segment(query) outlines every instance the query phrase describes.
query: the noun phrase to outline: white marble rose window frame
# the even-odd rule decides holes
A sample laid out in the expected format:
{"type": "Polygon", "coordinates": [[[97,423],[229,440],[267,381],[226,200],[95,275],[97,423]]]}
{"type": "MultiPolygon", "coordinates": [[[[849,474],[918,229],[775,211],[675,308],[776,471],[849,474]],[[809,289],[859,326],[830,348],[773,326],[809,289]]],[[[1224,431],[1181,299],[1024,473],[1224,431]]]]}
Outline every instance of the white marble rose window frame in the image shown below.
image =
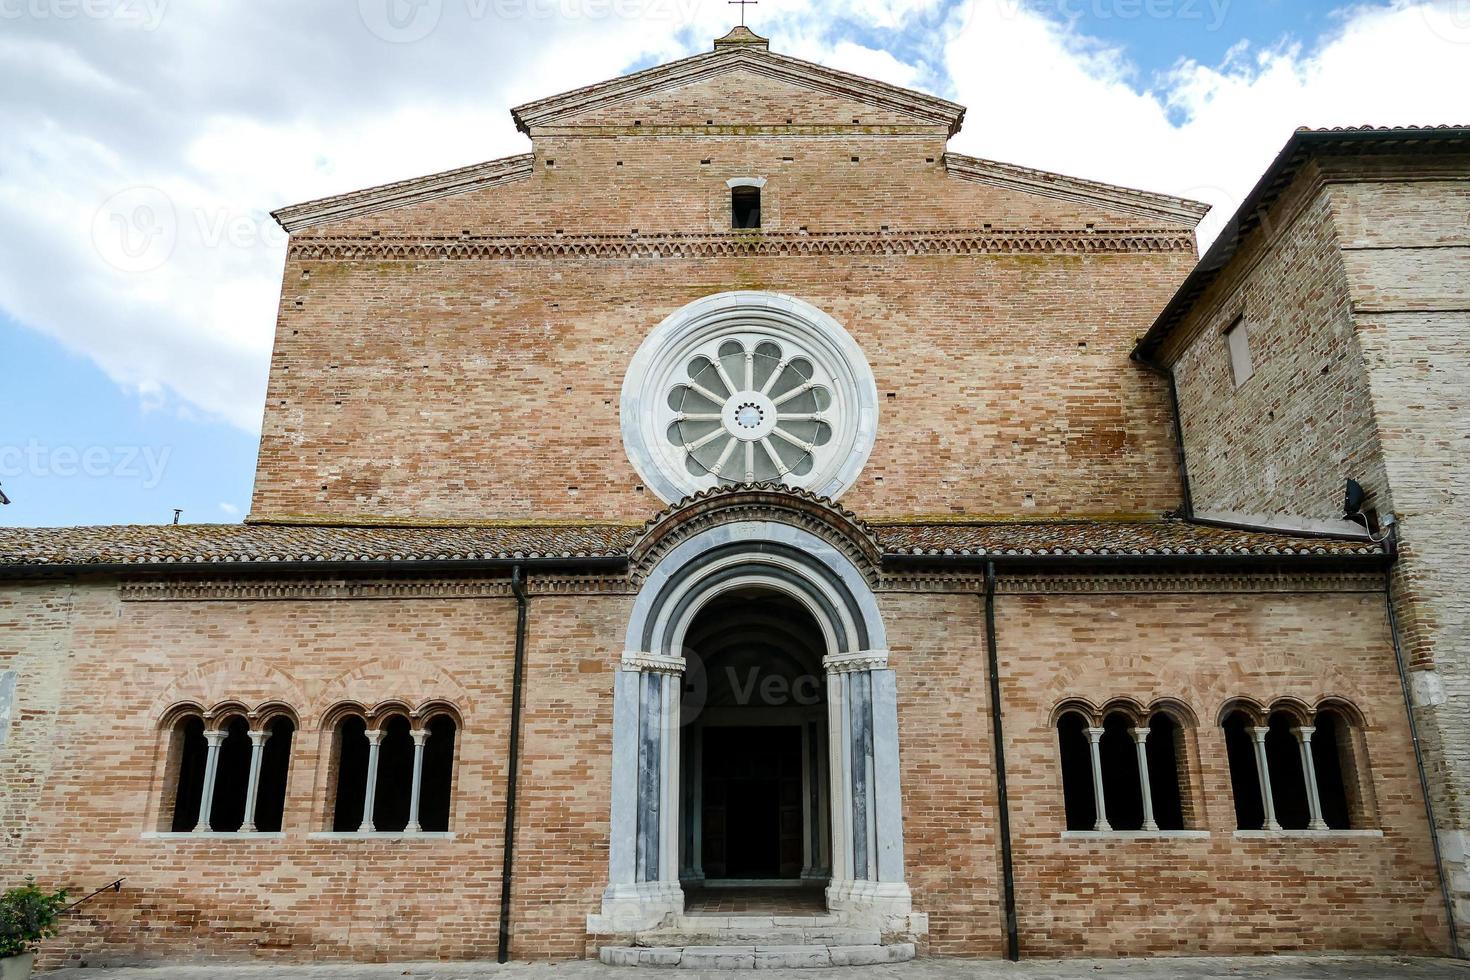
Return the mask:
{"type": "Polygon", "coordinates": [[[668,504],[722,484],[781,483],[835,499],[854,484],[872,449],[878,421],[877,390],[871,370],[858,344],[836,320],[805,301],[773,293],[742,291],[714,295],[690,304],[664,320],[639,347],[624,379],[621,406],[623,439],[630,461],[646,485],[668,504]]]}

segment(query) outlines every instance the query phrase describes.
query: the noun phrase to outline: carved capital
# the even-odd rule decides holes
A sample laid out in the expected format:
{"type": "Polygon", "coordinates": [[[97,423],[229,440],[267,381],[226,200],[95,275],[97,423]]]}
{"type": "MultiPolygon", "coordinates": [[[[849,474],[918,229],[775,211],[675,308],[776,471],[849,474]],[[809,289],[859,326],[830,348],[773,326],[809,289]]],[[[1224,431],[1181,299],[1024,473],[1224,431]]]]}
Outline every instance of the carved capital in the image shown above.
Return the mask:
{"type": "Polygon", "coordinates": [[[823,659],[823,666],[827,673],[836,674],[886,669],[888,667],[889,653],[885,650],[870,650],[828,656],[823,659]]]}
{"type": "Polygon", "coordinates": [[[686,666],[685,658],[671,657],[645,652],[625,652],[621,660],[621,669],[625,671],[667,674],[673,676],[682,676],[686,666]]]}

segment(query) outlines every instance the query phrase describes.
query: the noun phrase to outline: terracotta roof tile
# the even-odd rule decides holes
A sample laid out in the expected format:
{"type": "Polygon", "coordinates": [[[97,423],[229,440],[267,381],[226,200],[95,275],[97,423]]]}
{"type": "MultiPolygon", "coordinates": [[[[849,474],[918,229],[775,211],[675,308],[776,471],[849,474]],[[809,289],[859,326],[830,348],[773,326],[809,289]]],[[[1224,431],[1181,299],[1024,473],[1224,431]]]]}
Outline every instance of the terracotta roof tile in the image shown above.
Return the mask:
{"type": "Polygon", "coordinates": [[[965,556],[1169,556],[1382,555],[1382,548],[1368,540],[1303,536],[1219,527],[1178,520],[1075,521],[891,524],[875,528],[885,555],[965,556]]]}
{"type": "MultiPolygon", "coordinates": [[[[643,529],[619,524],[512,524],[443,527],[270,525],[259,524],[50,528],[0,528],[0,566],[170,565],[311,562],[529,560],[625,557],[643,529]]],[[[1175,520],[1081,520],[1025,522],[939,522],[882,524],[873,528],[885,555],[898,557],[1125,556],[1375,556],[1384,551],[1368,540],[1315,537],[1225,528],[1175,520]]]]}
{"type": "Polygon", "coordinates": [[[127,526],[32,529],[0,528],[0,565],[195,564],[267,562],[340,562],[402,560],[431,561],[621,557],[626,553],[637,528],[605,524],[565,525],[525,525],[454,527],[238,525],[127,526]]]}

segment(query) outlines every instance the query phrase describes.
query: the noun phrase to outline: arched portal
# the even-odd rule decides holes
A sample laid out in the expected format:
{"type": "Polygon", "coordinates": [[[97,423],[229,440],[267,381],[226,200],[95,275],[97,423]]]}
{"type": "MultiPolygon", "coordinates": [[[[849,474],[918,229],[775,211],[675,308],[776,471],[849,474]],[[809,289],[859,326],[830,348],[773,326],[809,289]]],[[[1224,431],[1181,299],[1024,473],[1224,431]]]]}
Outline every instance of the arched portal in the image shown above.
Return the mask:
{"type": "Polygon", "coordinates": [[[681,713],[682,772],[680,877],[686,888],[740,881],[824,884],[829,877],[826,802],[830,797],[826,751],[825,639],[817,621],[800,603],[774,590],[754,588],[730,591],[703,606],[685,637],[686,668],[681,713]]]}
{"type": "MultiPolygon", "coordinates": [[[[778,635],[788,670],[806,666],[820,653],[821,682],[818,717],[829,787],[815,862],[805,853],[802,871],[827,878],[826,905],[833,911],[906,915],[912,908],[904,878],[895,679],[888,667],[886,632],[867,576],[853,556],[862,552],[861,542],[844,548],[845,516],[834,515],[829,528],[811,500],[793,500],[791,524],[780,519],[779,507],[755,507],[751,499],[742,499],[741,491],[717,501],[695,499],[682,513],[677,507],[663,522],[677,530],[661,537],[626,629],[625,650],[615,683],[609,883],[597,926],[612,933],[653,925],[683,908],[681,873],[693,873],[691,776],[683,756],[688,751],[685,707],[700,698],[698,671],[686,677],[692,647],[721,635],[708,654],[694,651],[702,672],[709,656],[747,663],[763,648],[769,653],[778,635]],[[769,621],[776,610],[800,610],[801,616],[783,635],[769,621]],[[745,635],[747,647],[727,641],[724,635],[745,635]]],[[[770,497],[769,489],[746,491],[743,498],[770,497]]]]}

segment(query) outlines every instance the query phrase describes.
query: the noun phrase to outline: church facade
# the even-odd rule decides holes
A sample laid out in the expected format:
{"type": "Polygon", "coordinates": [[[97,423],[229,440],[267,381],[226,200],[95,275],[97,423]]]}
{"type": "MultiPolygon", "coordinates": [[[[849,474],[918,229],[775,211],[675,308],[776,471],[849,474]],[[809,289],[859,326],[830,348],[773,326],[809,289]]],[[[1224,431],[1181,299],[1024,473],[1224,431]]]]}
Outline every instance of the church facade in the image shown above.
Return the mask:
{"type": "Polygon", "coordinates": [[[0,529],[0,866],[77,890],[126,879],[87,907],[46,951],[53,962],[137,962],[202,956],[374,960],[601,957],[609,963],[733,966],[889,962],[920,956],[1085,956],[1337,951],[1455,952],[1455,912],[1470,894],[1457,834],[1467,728],[1454,713],[1464,651],[1454,546],[1467,528],[1441,492],[1463,465],[1464,324],[1466,156],[1465,130],[1299,134],[1212,253],[1196,264],[1197,203],[948,152],[965,112],[959,105],[773,53],[764,39],[738,28],[708,53],[514,109],[531,153],[283,209],[289,242],[251,516],[242,526],[0,529]]]}

